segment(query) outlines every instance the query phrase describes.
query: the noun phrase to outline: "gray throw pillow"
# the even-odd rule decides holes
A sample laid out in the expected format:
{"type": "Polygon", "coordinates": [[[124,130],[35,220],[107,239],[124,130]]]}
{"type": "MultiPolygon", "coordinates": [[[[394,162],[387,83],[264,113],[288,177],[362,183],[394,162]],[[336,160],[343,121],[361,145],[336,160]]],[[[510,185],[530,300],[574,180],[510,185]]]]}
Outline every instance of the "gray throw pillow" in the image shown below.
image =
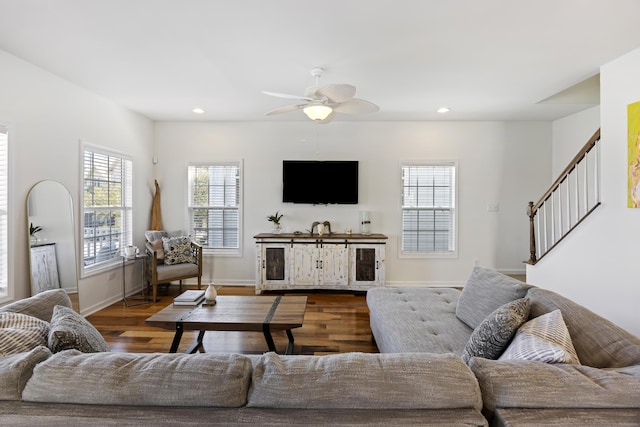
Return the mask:
{"type": "Polygon", "coordinates": [[[479,357],[496,360],[504,350],[520,326],[527,320],[530,309],[530,303],[528,298],[522,298],[506,304],[500,307],[490,314],[473,332],[462,354],[462,359],[468,364],[472,357],[479,357]]]}
{"type": "Polygon", "coordinates": [[[456,307],[456,317],[473,329],[477,328],[482,321],[497,308],[507,303],[524,297],[532,286],[493,270],[481,267],[475,267],[470,277],[464,287],[456,307]]]}
{"type": "Polygon", "coordinates": [[[5,356],[30,351],[39,346],[46,346],[49,329],[49,323],[43,320],[22,313],[4,312],[0,314],[0,356],[5,356]]]}
{"type": "Polygon", "coordinates": [[[103,352],[110,351],[106,342],[99,332],[83,317],[72,309],[61,306],[55,306],[50,325],[50,329],[48,339],[48,345],[53,353],[71,349],[76,349],[84,353],[103,352]]]}
{"type": "Polygon", "coordinates": [[[511,343],[499,360],[525,360],[549,363],[562,363],[581,364],[578,357],[568,330],[564,322],[561,311],[558,309],[528,321],[520,327],[511,343]]]}

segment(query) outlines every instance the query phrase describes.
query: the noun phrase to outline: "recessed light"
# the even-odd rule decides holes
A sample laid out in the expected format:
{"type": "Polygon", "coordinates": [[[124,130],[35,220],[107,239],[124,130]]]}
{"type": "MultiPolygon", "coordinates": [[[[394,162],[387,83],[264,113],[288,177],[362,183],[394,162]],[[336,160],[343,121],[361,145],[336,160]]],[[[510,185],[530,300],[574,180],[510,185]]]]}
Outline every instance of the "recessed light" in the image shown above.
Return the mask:
{"type": "Polygon", "coordinates": [[[192,110],[192,111],[197,114],[203,114],[205,111],[201,108],[197,107],[192,110]]]}
{"type": "Polygon", "coordinates": [[[438,113],[446,113],[450,111],[450,108],[448,107],[442,107],[437,110],[438,113]]]}

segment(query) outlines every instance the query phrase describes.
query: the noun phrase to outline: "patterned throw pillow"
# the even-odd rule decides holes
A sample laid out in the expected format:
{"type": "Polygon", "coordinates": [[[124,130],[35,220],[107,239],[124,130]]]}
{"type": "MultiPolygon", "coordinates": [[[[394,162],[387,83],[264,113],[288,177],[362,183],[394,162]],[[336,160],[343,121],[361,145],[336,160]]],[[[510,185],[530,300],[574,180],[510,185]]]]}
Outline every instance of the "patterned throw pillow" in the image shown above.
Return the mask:
{"type": "Polygon", "coordinates": [[[70,308],[62,306],[55,306],[51,321],[48,339],[48,345],[53,353],[71,349],[76,349],[82,352],[87,353],[109,351],[109,347],[98,331],[83,317],[70,308]]]}
{"type": "Polygon", "coordinates": [[[549,363],[561,363],[580,364],[579,360],[560,310],[556,310],[533,319],[521,326],[517,332],[512,342],[498,360],[525,360],[549,363]]]}
{"type": "Polygon", "coordinates": [[[43,320],[22,313],[6,312],[0,313],[0,356],[5,356],[30,351],[39,346],[46,346],[49,329],[49,323],[43,320]]]}
{"type": "Polygon", "coordinates": [[[162,238],[164,250],[164,261],[166,265],[170,265],[184,263],[191,263],[195,262],[191,249],[191,238],[184,236],[179,237],[164,237],[162,238]]]}
{"type": "Polygon", "coordinates": [[[520,326],[527,320],[530,309],[530,302],[528,298],[521,298],[503,305],[495,310],[488,316],[481,323],[473,332],[462,354],[462,359],[468,364],[472,357],[481,357],[489,359],[497,359],[506,347],[520,326]]]}

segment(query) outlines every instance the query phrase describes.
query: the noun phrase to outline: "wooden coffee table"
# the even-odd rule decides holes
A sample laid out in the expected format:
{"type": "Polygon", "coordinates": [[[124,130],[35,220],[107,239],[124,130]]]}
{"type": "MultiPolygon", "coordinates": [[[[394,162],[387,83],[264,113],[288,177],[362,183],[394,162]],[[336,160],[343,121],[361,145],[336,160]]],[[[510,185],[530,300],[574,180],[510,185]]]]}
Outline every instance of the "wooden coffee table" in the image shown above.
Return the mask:
{"type": "Polygon", "coordinates": [[[307,296],[217,296],[215,305],[183,306],[170,305],[147,319],[146,324],[176,331],[170,350],[171,354],[177,351],[184,330],[200,330],[196,343],[188,349],[186,353],[194,353],[202,347],[202,341],[205,331],[262,331],[265,337],[269,351],[277,351],[270,331],[286,331],[288,342],[285,354],[292,354],[294,340],[291,329],[302,326],[306,307],[307,296]]]}

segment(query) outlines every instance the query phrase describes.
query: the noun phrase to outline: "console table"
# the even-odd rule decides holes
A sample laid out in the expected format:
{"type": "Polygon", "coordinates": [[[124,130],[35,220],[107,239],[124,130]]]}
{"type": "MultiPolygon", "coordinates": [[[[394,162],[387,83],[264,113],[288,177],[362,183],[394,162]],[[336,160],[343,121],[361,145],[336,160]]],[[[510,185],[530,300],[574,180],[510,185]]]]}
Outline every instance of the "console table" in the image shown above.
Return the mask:
{"type": "Polygon", "coordinates": [[[301,289],[335,289],[363,291],[375,286],[382,286],[385,282],[385,248],[387,236],[380,234],[341,234],[335,233],[322,235],[314,234],[274,234],[265,233],[255,235],[257,260],[256,265],[256,293],[259,294],[266,290],[301,289]]]}

